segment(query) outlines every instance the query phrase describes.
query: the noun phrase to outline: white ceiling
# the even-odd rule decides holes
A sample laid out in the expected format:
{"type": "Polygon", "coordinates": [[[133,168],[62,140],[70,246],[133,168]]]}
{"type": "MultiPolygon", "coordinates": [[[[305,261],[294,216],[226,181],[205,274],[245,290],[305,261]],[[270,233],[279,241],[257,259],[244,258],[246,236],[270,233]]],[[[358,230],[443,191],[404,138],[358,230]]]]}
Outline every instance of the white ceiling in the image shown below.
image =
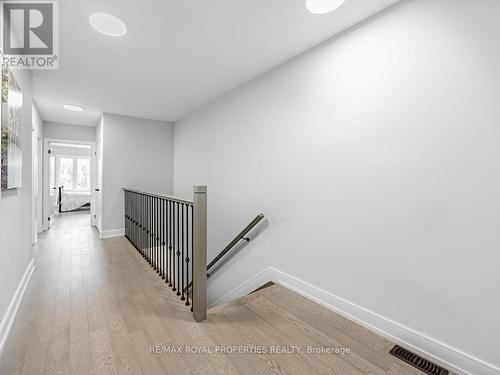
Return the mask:
{"type": "Polygon", "coordinates": [[[347,0],[338,10],[326,15],[312,15],[305,9],[304,0],[60,0],[60,48],[59,71],[34,71],[34,97],[44,120],[67,123],[95,126],[103,112],[153,119],[174,121],[198,107],[216,98],[355,24],[392,5],[400,0],[347,0]],[[116,14],[125,21],[128,27],[128,34],[121,38],[109,38],[93,30],[88,21],[89,15],[97,10],[116,14]],[[67,103],[81,105],[87,109],[83,112],[71,112],[62,108],[67,103]]]}

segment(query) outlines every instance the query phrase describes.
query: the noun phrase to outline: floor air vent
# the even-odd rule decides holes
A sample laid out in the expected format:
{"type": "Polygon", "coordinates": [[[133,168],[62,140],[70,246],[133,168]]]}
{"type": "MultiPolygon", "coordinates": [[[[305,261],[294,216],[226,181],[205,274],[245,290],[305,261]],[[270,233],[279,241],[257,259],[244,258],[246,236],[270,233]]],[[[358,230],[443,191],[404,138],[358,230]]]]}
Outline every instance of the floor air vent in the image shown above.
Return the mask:
{"type": "Polygon", "coordinates": [[[434,375],[447,375],[450,373],[448,371],[433,363],[397,345],[392,348],[390,352],[392,355],[417,368],[427,374],[434,375]]]}

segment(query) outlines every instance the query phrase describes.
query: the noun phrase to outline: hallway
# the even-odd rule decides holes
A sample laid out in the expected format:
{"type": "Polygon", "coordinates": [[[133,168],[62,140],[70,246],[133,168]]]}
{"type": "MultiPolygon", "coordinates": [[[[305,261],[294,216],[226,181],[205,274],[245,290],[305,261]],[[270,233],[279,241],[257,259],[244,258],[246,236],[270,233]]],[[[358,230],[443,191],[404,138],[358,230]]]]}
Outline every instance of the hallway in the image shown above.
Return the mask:
{"type": "Polygon", "coordinates": [[[163,283],[123,237],[101,241],[93,228],[88,226],[88,213],[74,213],[58,218],[51,230],[41,236],[35,254],[36,266],[0,361],[0,375],[25,374],[213,374],[379,374],[408,375],[420,372],[390,356],[388,352],[394,344],[278,285],[261,290],[242,299],[210,310],[208,320],[202,323],[195,323],[190,312],[163,283]],[[216,352],[233,345],[239,345],[247,348],[253,345],[281,348],[282,353],[243,354],[216,352]],[[353,352],[343,354],[308,354],[304,352],[308,346],[315,348],[345,348],[353,352]],[[160,345],[161,354],[150,354],[150,345],[160,345]],[[181,353],[166,353],[167,348],[182,346],[181,353]],[[186,354],[196,349],[213,353],[186,354]]]}

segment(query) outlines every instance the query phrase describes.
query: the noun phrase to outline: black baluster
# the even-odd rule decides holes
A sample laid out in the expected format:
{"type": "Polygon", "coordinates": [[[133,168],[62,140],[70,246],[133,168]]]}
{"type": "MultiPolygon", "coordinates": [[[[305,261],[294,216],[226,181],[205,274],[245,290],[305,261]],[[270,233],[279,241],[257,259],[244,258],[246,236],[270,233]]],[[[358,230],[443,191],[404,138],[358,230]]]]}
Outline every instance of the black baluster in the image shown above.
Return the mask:
{"type": "Polygon", "coordinates": [[[157,224],[157,271],[160,277],[162,272],[161,269],[161,199],[157,197],[157,215],[158,219],[157,224]]]}
{"type": "Polygon", "coordinates": [[[125,231],[125,236],[127,239],[127,201],[126,197],[127,193],[128,192],[124,191],[124,211],[125,219],[124,223],[125,231]]]}
{"type": "Polygon", "coordinates": [[[150,243],[148,247],[149,257],[149,262],[152,268],[154,269],[153,249],[154,245],[154,234],[155,236],[154,229],[154,203],[153,199],[150,195],[149,198],[149,202],[150,230],[150,234],[149,239],[150,243]]]}
{"type": "Polygon", "coordinates": [[[159,229],[159,225],[158,220],[159,222],[158,207],[158,198],[155,198],[155,218],[156,216],[155,225],[155,269],[158,274],[159,272],[158,253],[159,251],[158,246],[159,232],[158,234],[159,229]]]}
{"type": "Polygon", "coordinates": [[[150,196],[147,196],[147,215],[148,229],[146,233],[147,242],[146,249],[146,258],[149,264],[152,265],[151,258],[151,253],[152,241],[151,239],[153,234],[153,230],[152,221],[153,221],[152,214],[152,201],[150,196]]]}
{"type": "Polygon", "coordinates": [[[142,211],[143,203],[143,199],[142,194],[136,194],[137,196],[137,217],[136,221],[137,225],[136,224],[137,233],[138,239],[137,237],[138,246],[138,250],[142,257],[145,258],[144,251],[142,247],[142,245],[139,239],[139,235],[142,235],[142,229],[139,233],[139,228],[138,224],[139,218],[139,212],[142,211]]]}
{"type": "Polygon", "coordinates": [[[161,253],[161,249],[160,245],[161,245],[160,241],[161,233],[161,227],[160,223],[161,215],[160,217],[161,209],[160,211],[161,206],[160,204],[161,202],[159,198],[157,198],[157,238],[156,236],[157,242],[157,257],[156,255],[157,261],[157,272],[161,277],[161,262],[160,257],[161,253]]]}
{"type": "Polygon", "coordinates": [[[153,206],[153,202],[152,197],[148,195],[147,198],[147,210],[148,226],[149,234],[147,234],[147,251],[149,263],[153,268],[154,266],[152,255],[152,251],[153,243],[152,237],[154,236],[154,225],[153,206]]]}
{"type": "Polygon", "coordinates": [[[138,194],[138,217],[137,221],[138,239],[138,246],[141,252],[143,252],[143,248],[144,244],[143,242],[144,238],[143,234],[142,227],[144,208],[144,201],[143,196],[142,194],[138,194]]]}
{"type": "Polygon", "coordinates": [[[184,203],[182,203],[181,208],[182,208],[181,213],[181,224],[182,222],[181,231],[182,242],[181,249],[181,284],[180,284],[182,292],[181,300],[184,301],[185,299],[184,293],[185,281],[185,273],[184,252],[185,243],[184,239],[186,231],[185,221],[185,217],[184,213],[185,211],[185,207],[184,203]]]}
{"type": "Polygon", "coordinates": [[[155,271],[156,269],[155,257],[156,243],[155,239],[156,237],[156,201],[154,197],[151,197],[152,205],[152,220],[153,218],[152,227],[152,236],[151,257],[152,267],[155,271]]]}
{"type": "Polygon", "coordinates": [[[157,198],[157,205],[158,203],[157,210],[158,221],[157,226],[157,241],[158,245],[157,250],[157,256],[158,264],[157,269],[158,267],[158,273],[160,277],[162,276],[161,257],[161,198],[157,198]]]}
{"type": "Polygon", "coordinates": [[[133,218],[131,222],[131,232],[132,242],[135,248],[137,249],[135,245],[135,211],[136,207],[135,200],[135,193],[132,193],[132,216],[133,218]]]}
{"type": "Polygon", "coordinates": [[[139,234],[138,240],[138,244],[141,251],[142,252],[144,248],[144,234],[142,228],[142,224],[144,221],[144,196],[141,194],[139,194],[139,208],[138,223],[137,228],[138,226],[138,236],[139,234]]]}
{"type": "Polygon", "coordinates": [[[158,246],[159,242],[158,241],[160,238],[158,231],[159,229],[159,225],[158,221],[159,217],[158,210],[158,198],[155,198],[155,210],[156,214],[155,231],[156,232],[155,239],[155,267],[156,273],[160,274],[160,268],[158,260],[158,256],[159,250],[158,246]]]}
{"type": "Polygon", "coordinates": [[[155,213],[156,217],[155,228],[156,235],[155,236],[155,268],[158,274],[159,274],[160,270],[159,265],[159,199],[155,197],[155,213]]]}
{"type": "Polygon", "coordinates": [[[134,193],[134,218],[132,223],[133,233],[133,239],[134,247],[139,251],[137,244],[138,244],[138,234],[137,227],[138,207],[138,197],[136,193],[134,193]]]}
{"type": "Polygon", "coordinates": [[[161,263],[162,273],[161,271],[162,280],[165,280],[166,276],[165,275],[165,201],[163,198],[161,201],[161,255],[161,263]]]}
{"type": "MultiPolygon", "coordinates": [[[[139,210],[139,198],[140,200],[140,207],[142,208],[144,204],[143,200],[142,195],[138,194],[136,194],[137,198],[137,207],[139,210]]],[[[141,245],[137,246],[137,250],[142,257],[144,258],[144,250],[141,243],[141,245]]],[[[145,231],[141,231],[141,235],[145,234],[143,232],[145,231]]],[[[136,216],[139,217],[139,215],[136,216]]],[[[138,242],[139,244],[139,241],[138,242]]]]}
{"type": "Polygon", "coordinates": [[[136,209],[135,228],[135,243],[136,247],[140,252],[139,226],[140,203],[140,195],[138,194],[136,194],[136,209]]]}
{"type": "Polygon", "coordinates": [[[140,246],[140,239],[139,224],[141,208],[141,196],[138,194],[137,193],[136,200],[137,200],[136,203],[137,204],[136,211],[136,221],[135,225],[136,233],[136,247],[137,247],[139,251],[141,251],[140,246]]]}
{"type": "MultiPolygon", "coordinates": [[[[194,260],[193,262],[194,256],[194,206],[191,206],[191,229],[192,227],[191,236],[191,249],[192,247],[191,256],[191,272],[193,276],[193,266],[194,260]]],[[[191,303],[191,311],[193,311],[193,307],[191,303]]],[[[192,285],[194,284],[194,280],[193,279],[192,285]]]]}
{"type": "Polygon", "coordinates": [[[135,193],[132,193],[131,196],[132,199],[131,204],[131,209],[132,213],[131,214],[132,218],[131,223],[131,241],[135,248],[135,232],[134,228],[135,224],[134,225],[135,217],[135,193]]]}
{"type": "Polygon", "coordinates": [[[138,244],[138,222],[139,202],[139,198],[138,194],[134,194],[134,240],[134,244],[135,248],[139,251],[138,244]]]}
{"type": "Polygon", "coordinates": [[[142,231],[143,241],[143,248],[146,249],[148,248],[148,238],[147,231],[148,211],[148,204],[147,206],[148,200],[148,195],[144,194],[143,197],[144,204],[143,205],[143,227],[142,231]]]}
{"type": "Polygon", "coordinates": [[[135,226],[136,214],[136,193],[132,193],[132,215],[131,228],[132,234],[131,232],[132,238],[132,242],[133,244],[135,249],[137,250],[136,241],[136,230],[135,226]]]}
{"type": "Polygon", "coordinates": [[[170,270],[169,283],[169,287],[173,286],[172,282],[174,277],[173,276],[173,271],[172,252],[174,240],[173,235],[173,221],[172,223],[173,215],[173,210],[174,206],[172,201],[170,201],[170,214],[169,212],[170,220],[169,227],[170,233],[169,252],[170,270]]]}
{"type": "Polygon", "coordinates": [[[176,253],[177,257],[177,293],[178,297],[181,293],[180,292],[181,285],[180,284],[180,254],[181,256],[180,248],[181,244],[180,231],[181,222],[180,221],[180,213],[179,211],[181,207],[180,206],[179,202],[177,202],[177,249],[176,253]]]}
{"type": "Polygon", "coordinates": [[[143,215],[144,210],[143,203],[144,205],[142,193],[141,195],[140,193],[138,196],[138,218],[137,222],[138,236],[138,246],[141,251],[142,251],[143,247],[143,233],[142,229],[143,215]]]}
{"type": "Polygon", "coordinates": [[[145,210],[146,212],[145,219],[147,222],[147,229],[145,232],[145,237],[146,241],[144,253],[145,254],[145,258],[150,266],[151,264],[150,256],[151,240],[151,233],[152,229],[151,224],[152,219],[151,218],[151,201],[150,197],[146,195],[145,198],[145,210]]]}
{"type": "Polygon", "coordinates": [[[130,199],[130,192],[127,192],[127,228],[127,238],[130,242],[130,208],[131,204],[130,199]]]}
{"type": "Polygon", "coordinates": [[[125,237],[127,237],[127,193],[128,192],[124,191],[124,204],[125,222],[125,237]]]}
{"type": "Polygon", "coordinates": [[[173,202],[174,206],[173,219],[173,254],[172,252],[173,258],[173,291],[176,291],[176,278],[177,270],[175,266],[175,260],[176,246],[178,242],[178,235],[176,235],[178,226],[178,221],[174,220],[176,219],[176,212],[178,212],[178,202],[173,202]]]}
{"type": "MultiPolygon", "coordinates": [[[[190,205],[187,205],[186,214],[187,231],[186,242],[186,256],[185,260],[186,264],[186,285],[189,285],[190,280],[189,279],[189,268],[190,264],[189,249],[189,229],[190,225],[189,224],[190,222],[189,217],[190,205]]],[[[186,292],[186,301],[185,305],[188,306],[190,305],[189,296],[189,287],[186,287],[185,294],[186,292]]]]}
{"type": "Polygon", "coordinates": [[[145,216],[145,220],[147,224],[147,228],[144,234],[145,234],[145,244],[143,253],[146,261],[150,264],[149,254],[151,229],[150,203],[150,199],[149,196],[145,195],[144,198],[145,202],[144,203],[145,216]]]}
{"type": "Polygon", "coordinates": [[[166,200],[166,216],[165,214],[166,222],[166,244],[165,248],[166,264],[166,283],[168,284],[170,276],[169,271],[169,243],[170,239],[169,230],[169,221],[170,223],[169,216],[169,207],[170,205],[169,200],[166,200]]]}
{"type": "Polygon", "coordinates": [[[149,225],[148,246],[148,263],[152,266],[153,266],[152,257],[152,251],[153,241],[152,239],[154,235],[154,231],[153,220],[154,220],[153,213],[153,204],[152,197],[148,196],[148,215],[149,225]]]}
{"type": "Polygon", "coordinates": [[[151,265],[153,269],[155,268],[154,259],[154,246],[155,228],[155,224],[154,205],[154,198],[150,196],[151,206],[151,240],[150,253],[150,257],[151,265]]]}
{"type": "Polygon", "coordinates": [[[140,245],[140,237],[139,226],[141,207],[141,195],[139,194],[138,193],[136,198],[137,200],[137,214],[135,226],[136,228],[136,245],[139,251],[141,251],[140,245]]]}
{"type": "MultiPolygon", "coordinates": [[[[140,195],[141,205],[141,210],[144,213],[140,215],[143,217],[144,224],[147,226],[148,222],[147,209],[147,197],[142,195],[140,195]]],[[[141,253],[144,259],[147,261],[147,227],[145,232],[141,230],[141,233],[142,243],[141,248],[141,253]]]]}
{"type": "Polygon", "coordinates": [[[138,193],[136,198],[137,200],[137,214],[135,226],[136,228],[136,243],[137,247],[141,252],[140,244],[141,246],[140,240],[140,236],[139,225],[141,209],[141,195],[139,194],[138,193]]]}
{"type": "Polygon", "coordinates": [[[128,202],[127,207],[127,237],[130,241],[130,213],[131,203],[130,196],[130,192],[127,192],[127,198],[128,202]]]}
{"type": "Polygon", "coordinates": [[[169,233],[169,243],[168,250],[169,276],[168,275],[169,282],[169,286],[172,287],[172,264],[171,260],[172,238],[173,240],[172,231],[172,203],[173,202],[169,201],[169,210],[168,214],[169,220],[169,225],[168,229],[169,233]]]}

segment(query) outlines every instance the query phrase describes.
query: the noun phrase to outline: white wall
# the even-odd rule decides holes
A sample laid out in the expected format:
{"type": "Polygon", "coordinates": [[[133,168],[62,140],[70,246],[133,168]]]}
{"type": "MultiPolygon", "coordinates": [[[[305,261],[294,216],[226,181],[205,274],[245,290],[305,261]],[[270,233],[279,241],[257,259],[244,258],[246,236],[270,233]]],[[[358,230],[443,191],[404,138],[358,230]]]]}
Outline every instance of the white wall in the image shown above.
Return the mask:
{"type": "Polygon", "coordinates": [[[31,139],[32,135],[32,77],[29,71],[16,71],[15,76],[23,93],[23,113],[22,136],[23,158],[23,175],[22,188],[11,190],[0,191],[0,346],[6,326],[2,324],[9,305],[32,258],[31,234],[32,230],[32,189],[31,185],[32,175],[31,139]]]}
{"type": "Polygon", "coordinates": [[[500,319],[499,268],[500,188],[500,48],[500,2],[493,0],[417,0],[408,2],[278,68],[179,121],[175,126],[174,194],[190,198],[192,185],[208,184],[209,220],[209,261],[258,213],[263,212],[268,219],[268,229],[210,280],[209,298],[212,302],[269,265],[275,267],[439,342],[455,351],[500,367],[500,319]]]}
{"type": "Polygon", "coordinates": [[[44,137],[47,138],[63,139],[68,140],[90,142],[96,142],[96,127],[76,125],[55,123],[53,122],[44,122],[44,137]]]}
{"type": "Polygon", "coordinates": [[[173,187],[173,124],[165,122],[135,118],[104,113],[102,123],[97,131],[103,131],[103,199],[102,226],[103,232],[118,231],[124,228],[123,197],[122,187],[127,187],[157,193],[171,194],[173,187]]]}
{"type": "Polygon", "coordinates": [[[59,146],[52,146],[52,150],[53,149],[55,154],[63,155],[80,156],[91,156],[91,150],[90,146],[87,148],[59,146]]]}
{"type": "Polygon", "coordinates": [[[39,135],[43,135],[43,120],[35,103],[33,103],[32,112],[32,128],[37,130],[39,134],[39,135]]]}

